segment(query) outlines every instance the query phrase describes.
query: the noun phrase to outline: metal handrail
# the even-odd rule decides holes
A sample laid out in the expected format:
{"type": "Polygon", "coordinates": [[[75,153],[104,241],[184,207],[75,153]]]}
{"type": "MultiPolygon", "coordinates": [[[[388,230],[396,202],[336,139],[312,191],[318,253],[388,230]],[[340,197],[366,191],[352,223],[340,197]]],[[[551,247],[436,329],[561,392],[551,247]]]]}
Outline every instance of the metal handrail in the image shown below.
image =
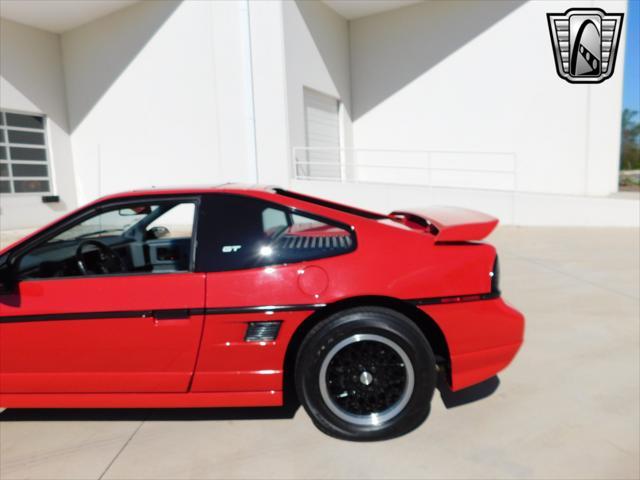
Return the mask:
{"type": "MultiPolygon", "coordinates": [[[[293,147],[293,161],[292,178],[300,180],[313,180],[332,181],[344,183],[389,183],[433,187],[433,173],[438,172],[465,173],[491,175],[509,175],[512,180],[512,188],[508,189],[497,187],[478,187],[485,190],[509,191],[513,192],[518,191],[518,167],[516,154],[511,152],[437,150],[364,149],[328,147],[293,147]],[[506,157],[510,159],[512,168],[508,169],[492,168],[463,168],[432,165],[434,155],[456,155],[479,156],[506,157]],[[416,182],[412,180],[405,182],[383,182],[357,178],[357,169],[388,169],[392,171],[423,171],[427,174],[424,182],[416,182]],[[356,154],[361,153],[372,153],[410,155],[420,155],[424,157],[417,159],[424,164],[411,165],[405,164],[360,162],[356,161],[346,161],[344,153],[356,154]],[[299,159],[299,152],[313,152],[315,151],[321,152],[332,151],[340,154],[336,162],[299,159]],[[301,167],[316,166],[339,168],[340,176],[319,176],[299,171],[301,167]]],[[[437,187],[471,188],[477,187],[463,187],[456,185],[438,184],[437,187]]]]}
{"type": "Polygon", "coordinates": [[[342,164],[348,166],[353,166],[371,168],[387,168],[413,170],[425,170],[429,169],[437,171],[451,171],[489,173],[503,173],[514,174],[513,170],[474,169],[454,168],[433,167],[387,164],[378,165],[376,164],[369,164],[350,162],[344,162],[333,164],[329,162],[321,162],[301,161],[296,163],[296,165],[307,165],[338,166],[342,164]]]}

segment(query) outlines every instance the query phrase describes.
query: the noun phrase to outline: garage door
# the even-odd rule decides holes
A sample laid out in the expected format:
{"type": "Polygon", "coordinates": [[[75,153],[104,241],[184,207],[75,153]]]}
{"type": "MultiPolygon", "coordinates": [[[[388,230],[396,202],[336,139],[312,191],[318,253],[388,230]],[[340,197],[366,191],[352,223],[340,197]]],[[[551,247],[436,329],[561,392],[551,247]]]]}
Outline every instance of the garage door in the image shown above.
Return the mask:
{"type": "Polygon", "coordinates": [[[301,175],[316,178],[340,178],[340,133],[339,110],[339,100],[335,98],[304,87],[304,100],[306,139],[307,153],[306,158],[307,164],[302,166],[301,175]]]}

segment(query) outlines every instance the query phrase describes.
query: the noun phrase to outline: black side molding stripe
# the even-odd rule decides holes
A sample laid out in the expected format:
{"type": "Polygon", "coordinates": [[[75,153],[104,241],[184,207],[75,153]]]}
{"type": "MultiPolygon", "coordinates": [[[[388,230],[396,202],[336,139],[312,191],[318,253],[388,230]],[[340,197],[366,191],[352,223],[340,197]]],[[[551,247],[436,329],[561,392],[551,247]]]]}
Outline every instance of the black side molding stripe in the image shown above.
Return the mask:
{"type": "Polygon", "coordinates": [[[50,314],[28,315],[6,316],[0,317],[0,323],[29,322],[65,320],[78,320],[101,319],[143,318],[149,317],[153,317],[153,311],[149,310],[147,311],[121,311],[99,312],[62,313],[50,314]]]}
{"type": "Polygon", "coordinates": [[[270,311],[274,312],[303,311],[316,310],[325,307],[327,304],[298,304],[296,305],[275,305],[263,306],[241,307],[231,307],[211,308],[205,309],[204,313],[208,315],[253,313],[262,313],[270,311]]]}
{"type": "MultiPolygon", "coordinates": [[[[0,317],[0,323],[32,322],[64,320],[87,320],[110,319],[141,318],[155,318],[159,320],[178,319],[186,319],[193,315],[249,314],[253,313],[276,312],[315,311],[328,305],[319,302],[318,304],[275,305],[242,307],[226,307],[212,308],[144,310],[99,312],[78,312],[47,314],[6,316],[0,317]]],[[[456,296],[419,298],[404,300],[416,306],[478,301],[495,299],[501,297],[499,292],[480,294],[456,296]]]]}
{"type": "Polygon", "coordinates": [[[416,306],[426,305],[456,303],[489,300],[495,299],[500,297],[500,292],[490,292],[492,293],[474,294],[458,296],[435,297],[425,298],[421,298],[406,300],[416,306]]]}
{"type": "Polygon", "coordinates": [[[6,316],[0,317],[0,323],[32,322],[64,320],[87,320],[110,319],[139,318],[154,318],[158,320],[185,319],[193,315],[210,315],[256,313],[261,313],[269,311],[277,312],[296,311],[305,311],[316,310],[325,306],[325,304],[302,304],[298,305],[278,305],[243,307],[234,307],[182,309],[147,310],[126,311],[65,313],[6,316]]]}

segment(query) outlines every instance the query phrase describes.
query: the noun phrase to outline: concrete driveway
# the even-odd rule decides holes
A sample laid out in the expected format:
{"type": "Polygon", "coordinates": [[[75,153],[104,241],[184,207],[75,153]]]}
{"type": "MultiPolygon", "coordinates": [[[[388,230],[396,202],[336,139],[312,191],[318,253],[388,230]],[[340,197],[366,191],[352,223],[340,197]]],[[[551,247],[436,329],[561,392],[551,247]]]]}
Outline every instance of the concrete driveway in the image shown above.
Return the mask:
{"type": "MultiPolygon", "coordinates": [[[[301,408],[290,418],[281,410],[156,411],[6,411],[0,415],[0,478],[4,480],[24,478],[70,479],[205,478],[621,478],[640,478],[640,233],[636,230],[611,229],[507,228],[500,228],[490,239],[500,248],[504,296],[527,315],[526,343],[513,364],[501,376],[497,391],[483,399],[447,409],[437,394],[429,421],[409,435],[387,442],[360,444],[334,440],[317,431],[301,408]]],[[[473,396],[468,394],[447,400],[451,403],[470,401],[473,396]]],[[[486,395],[497,385],[489,382],[478,390],[486,395]]]]}

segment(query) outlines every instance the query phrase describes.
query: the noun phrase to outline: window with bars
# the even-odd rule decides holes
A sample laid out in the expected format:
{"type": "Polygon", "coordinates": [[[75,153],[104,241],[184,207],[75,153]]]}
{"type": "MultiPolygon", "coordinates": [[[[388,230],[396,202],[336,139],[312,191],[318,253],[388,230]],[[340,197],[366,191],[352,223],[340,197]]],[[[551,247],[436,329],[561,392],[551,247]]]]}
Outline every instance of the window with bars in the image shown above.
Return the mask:
{"type": "Polygon", "coordinates": [[[4,194],[17,193],[51,193],[50,169],[48,158],[46,130],[46,120],[45,116],[0,111],[0,193],[4,194]]]}

